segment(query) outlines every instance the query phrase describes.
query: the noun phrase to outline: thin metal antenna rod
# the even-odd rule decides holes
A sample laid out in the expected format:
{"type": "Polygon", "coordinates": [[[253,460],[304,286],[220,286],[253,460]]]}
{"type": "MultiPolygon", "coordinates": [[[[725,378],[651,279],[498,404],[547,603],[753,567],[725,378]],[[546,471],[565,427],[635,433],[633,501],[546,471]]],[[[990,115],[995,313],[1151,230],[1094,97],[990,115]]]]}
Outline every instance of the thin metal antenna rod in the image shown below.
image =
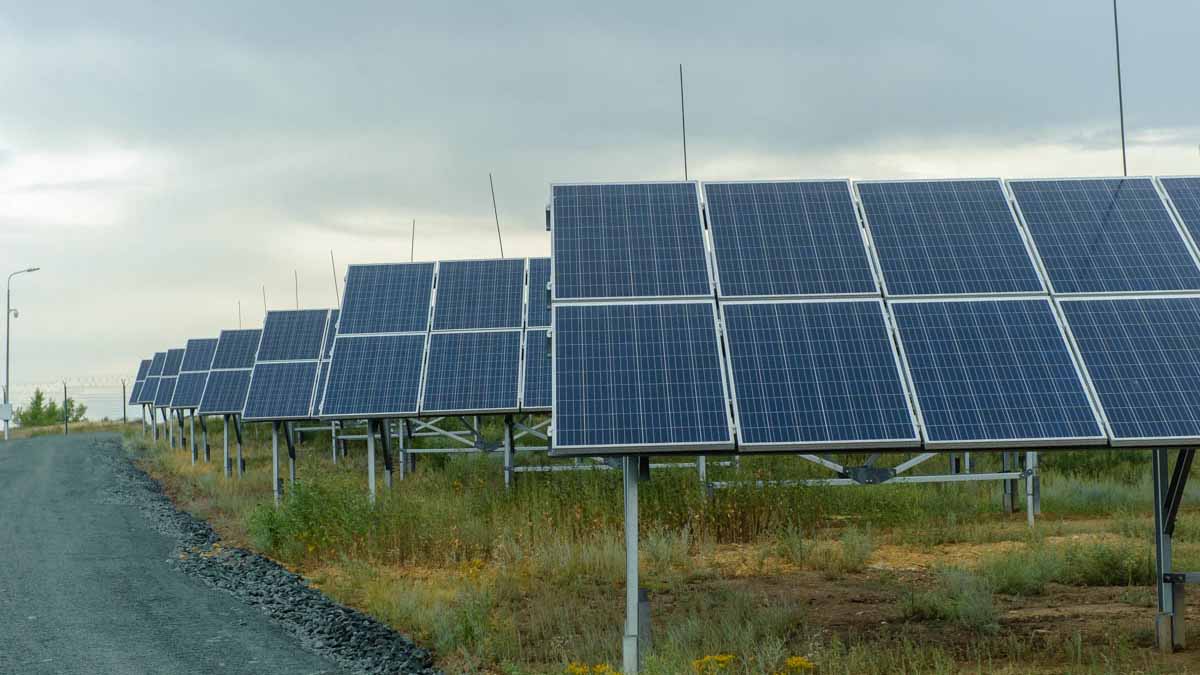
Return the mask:
{"type": "Polygon", "coordinates": [[[681,122],[683,150],[683,158],[684,180],[688,180],[687,140],[684,88],[684,82],[682,64],[679,64],[680,99],[681,111],[681,122]]]}
{"type": "Polygon", "coordinates": [[[1118,93],[1122,157],[1123,175],[1128,177],[1126,149],[1126,138],[1123,105],[1123,92],[1121,68],[1120,45],[1118,15],[1117,0],[1113,0],[1114,35],[1115,39],[1118,93]]]}
{"type": "Polygon", "coordinates": [[[264,317],[268,310],[267,307],[267,300],[266,296],[265,285],[262,285],[262,293],[264,312],[264,317]]]}
{"type": "Polygon", "coordinates": [[[503,260],[504,254],[503,245],[495,193],[493,177],[491,172],[489,172],[489,183],[491,190],[494,214],[500,250],[500,256],[503,260]]]}
{"type": "Polygon", "coordinates": [[[410,243],[410,262],[414,261],[415,249],[415,233],[416,219],[414,218],[412,222],[412,233],[410,243]]]}
{"type": "Polygon", "coordinates": [[[237,301],[238,315],[238,328],[241,329],[242,327],[242,316],[241,301],[239,300],[237,301]]]}
{"type": "Polygon", "coordinates": [[[333,281],[336,305],[340,308],[340,296],[336,268],[336,264],[334,258],[333,250],[331,248],[330,254],[331,264],[331,268],[333,276],[333,281]]]}
{"type": "Polygon", "coordinates": [[[300,306],[299,300],[298,277],[298,270],[294,270],[295,295],[296,309],[299,310],[300,306]]]}

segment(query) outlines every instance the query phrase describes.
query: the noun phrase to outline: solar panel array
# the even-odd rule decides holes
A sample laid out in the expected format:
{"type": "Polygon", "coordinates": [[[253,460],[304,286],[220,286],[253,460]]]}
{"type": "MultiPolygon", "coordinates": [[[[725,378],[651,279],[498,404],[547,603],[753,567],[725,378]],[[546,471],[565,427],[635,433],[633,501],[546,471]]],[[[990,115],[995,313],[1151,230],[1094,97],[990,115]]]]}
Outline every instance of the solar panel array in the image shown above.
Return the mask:
{"type": "Polygon", "coordinates": [[[171,407],[177,409],[196,409],[200,404],[217,345],[218,339],[190,339],[187,343],[171,403],[171,407]]]}
{"type": "Polygon", "coordinates": [[[262,329],[221,330],[204,392],[197,413],[203,415],[240,415],[244,408],[252,370],[262,333],[262,329]]]}
{"type": "Polygon", "coordinates": [[[330,309],[269,311],[266,316],[242,415],[246,421],[270,421],[304,419],[311,417],[321,362],[326,352],[325,341],[329,332],[330,309]]]}
{"type": "MultiPolygon", "coordinates": [[[[1200,178],[1135,178],[1026,181],[786,181],[704,184],[708,232],[699,213],[684,212],[696,184],[552,186],[553,275],[553,453],[558,455],[693,452],[734,447],[722,429],[725,409],[732,407],[737,448],[744,451],[923,447],[950,448],[1200,442],[1200,397],[1190,385],[1200,378],[1200,292],[1200,275],[1193,233],[1200,232],[1200,178]],[[680,302],[681,297],[707,295],[698,282],[711,259],[721,320],[707,330],[710,301],[680,302]],[[719,331],[724,350],[704,347],[719,331]]],[[[536,390],[539,375],[526,373],[526,393],[536,390]]]]}
{"type": "MultiPolygon", "coordinates": [[[[347,274],[345,298],[328,365],[319,375],[316,411],[324,418],[398,417],[428,415],[502,413],[549,409],[549,402],[538,398],[527,408],[522,406],[521,388],[528,354],[524,354],[526,325],[548,327],[549,258],[451,261],[362,266],[352,266],[347,274]],[[364,284],[374,290],[368,293],[360,289],[364,284]]],[[[533,354],[548,372],[550,355],[544,350],[533,354]]]]}
{"type": "Polygon", "coordinates": [[[139,399],[136,403],[148,405],[153,405],[158,387],[158,382],[162,374],[166,359],[167,352],[156,352],[153,357],[140,393],[139,399]]]}

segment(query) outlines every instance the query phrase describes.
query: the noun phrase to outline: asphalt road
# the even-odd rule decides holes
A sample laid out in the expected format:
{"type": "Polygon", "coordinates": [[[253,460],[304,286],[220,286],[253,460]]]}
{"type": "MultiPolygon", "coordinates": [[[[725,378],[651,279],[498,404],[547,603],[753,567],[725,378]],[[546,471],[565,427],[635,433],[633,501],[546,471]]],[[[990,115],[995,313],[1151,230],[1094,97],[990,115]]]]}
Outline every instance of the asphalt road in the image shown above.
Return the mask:
{"type": "Polygon", "coordinates": [[[113,498],[114,457],[124,456],[114,436],[100,434],[0,442],[0,673],[341,673],[335,664],[300,648],[299,643],[251,607],[178,571],[167,562],[175,542],[154,530],[137,506],[113,498]]]}

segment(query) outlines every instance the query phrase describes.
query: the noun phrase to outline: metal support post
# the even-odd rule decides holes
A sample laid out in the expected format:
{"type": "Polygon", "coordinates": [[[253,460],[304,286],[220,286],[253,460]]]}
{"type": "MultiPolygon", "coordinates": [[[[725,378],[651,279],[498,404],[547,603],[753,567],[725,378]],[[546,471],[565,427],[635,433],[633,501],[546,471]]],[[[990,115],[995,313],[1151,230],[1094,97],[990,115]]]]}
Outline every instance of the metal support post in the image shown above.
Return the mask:
{"type": "Polygon", "coordinates": [[[697,468],[699,481],[702,488],[707,492],[707,486],[708,482],[707,475],[707,470],[706,457],[702,456],[698,456],[696,459],[696,466],[697,468]]]}
{"type": "Polygon", "coordinates": [[[622,654],[623,672],[627,675],[636,675],[641,667],[644,647],[648,647],[649,632],[642,630],[649,627],[648,601],[643,599],[647,596],[639,587],[638,552],[638,483],[641,478],[642,458],[627,455],[623,460],[624,512],[624,527],[626,558],[626,612],[622,654]]]}
{"type": "Polygon", "coordinates": [[[198,459],[198,455],[195,434],[195,415],[194,412],[189,416],[189,426],[190,430],[189,435],[190,439],[191,459],[192,466],[196,464],[198,459]]]}
{"type": "Polygon", "coordinates": [[[376,500],[375,469],[375,420],[367,420],[367,462],[369,493],[369,500],[373,505],[376,500]]]}
{"type": "Polygon", "coordinates": [[[285,438],[287,445],[289,465],[289,485],[294,486],[296,479],[296,453],[293,438],[292,427],[286,422],[281,423],[285,434],[285,438]]]}
{"type": "Polygon", "coordinates": [[[1028,472],[1026,479],[1026,498],[1027,520],[1028,525],[1032,528],[1035,523],[1035,519],[1038,509],[1038,499],[1036,494],[1038,487],[1036,481],[1037,452],[1026,452],[1025,457],[1026,469],[1028,472]]]}
{"type": "Polygon", "coordinates": [[[405,480],[408,474],[409,456],[408,448],[410,440],[406,432],[406,426],[402,420],[398,424],[398,449],[397,453],[399,462],[399,476],[401,481],[405,480]]]}
{"type": "Polygon", "coordinates": [[[146,436],[148,429],[146,417],[145,412],[145,405],[140,405],[141,411],[142,433],[143,438],[146,436]]]}
{"type": "MultiPolygon", "coordinates": [[[[1002,508],[1004,512],[1010,514],[1016,511],[1017,480],[1002,480],[1002,508]]],[[[1001,466],[1001,472],[1006,473],[1011,471],[1015,468],[1014,455],[1010,452],[1002,452],[1000,456],[1001,466]]]]}
{"type": "Polygon", "coordinates": [[[384,462],[384,483],[386,488],[390,490],[392,488],[393,476],[393,467],[391,449],[391,421],[386,419],[380,421],[379,424],[384,462]]]}
{"type": "MultiPolygon", "coordinates": [[[[402,421],[403,427],[402,432],[406,440],[406,448],[411,449],[414,447],[413,442],[413,435],[410,420],[406,419],[402,421]]],[[[406,474],[415,473],[417,458],[416,454],[412,452],[407,452],[408,465],[406,469],[406,474]]]]}
{"type": "Polygon", "coordinates": [[[225,477],[228,478],[231,476],[231,469],[229,449],[229,415],[223,415],[223,472],[225,477]]]}
{"type": "Polygon", "coordinates": [[[202,431],[202,444],[204,452],[204,461],[206,464],[211,462],[211,450],[208,438],[207,429],[207,422],[204,416],[200,415],[199,417],[202,431]]]}
{"type": "Polygon", "coordinates": [[[235,416],[232,418],[236,439],[236,455],[237,477],[242,478],[245,472],[245,463],[243,457],[243,444],[240,420],[235,416]]]}
{"type": "Polygon", "coordinates": [[[331,437],[331,454],[332,462],[335,466],[338,461],[338,425],[337,421],[331,421],[330,425],[331,437]]]}
{"type": "Polygon", "coordinates": [[[164,424],[166,428],[166,439],[170,448],[174,448],[173,424],[165,409],[161,409],[164,424]]]}
{"type": "Polygon", "coordinates": [[[514,453],[513,420],[512,415],[506,415],[504,419],[504,445],[503,449],[504,475],[504,482],[506,490],[511,489],[515,478],[514,469],[514,453]]]}
{"type": "Polygon", "coordinates": [[[1175,602],[1183,599],[1183,583],[1174,583],[1167,580],[1173,572],[1172,547],[1172,523],[1167,513],[1169,492],[1171,487],[1168,483],[1169,469],[1169,451],[1165,449],[1154,449],[1152,463],[1156,560],[1156,582],[1158,611],[1155,624],[1156,643],[1161,651],[1172,652],[1184,644],[1184,614],[1175,602]]]}
{"type": "MultiPolygon", "coordinates": [[[[159,436],[157,420],[157,416],[152,407],[150,407],[150,417],[152,429],[153,442],[157,443],[159,436]]],[[[143,410],[145,410],[146,406],[143,406],[143,410]]]]}
{"type": "Polygon", "coordinates": [[[280,422],[272,422],[272,486],[274,503],[277,507],[280,503],[281,489],[279,454],[279,440],[280,422]]]}

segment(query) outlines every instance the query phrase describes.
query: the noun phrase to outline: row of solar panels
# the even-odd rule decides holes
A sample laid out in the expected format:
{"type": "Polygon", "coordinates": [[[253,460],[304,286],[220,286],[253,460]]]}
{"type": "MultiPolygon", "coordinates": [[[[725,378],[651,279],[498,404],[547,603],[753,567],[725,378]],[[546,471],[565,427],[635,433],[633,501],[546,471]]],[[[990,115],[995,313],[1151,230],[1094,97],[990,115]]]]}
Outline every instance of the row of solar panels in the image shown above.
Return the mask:
{"type": "Polygon", "coordinates": [[[554,185],[550,204],[553,239],[553,452],[575,454],[716,450],[813,450],[859,447],[886,449],[1074,445],[1142,445],[1200,443],[1200,280],[1200,178],[1139,178],[1026,181],[811,181],[554,185]]]}
{"type": "Polygon", "coordinates": [[[186,349],[171,349],[141,363],[129,403],[150,404],[158,408],[191,409],[202,415],[240,414],[249,421],[331,418],[350,418],[549,410],[550,362],[548,339],[548,258],[350,266],[342,310],[269,311],[262,330],[225,330],[218,339],[189,340],[186,349]]]}

